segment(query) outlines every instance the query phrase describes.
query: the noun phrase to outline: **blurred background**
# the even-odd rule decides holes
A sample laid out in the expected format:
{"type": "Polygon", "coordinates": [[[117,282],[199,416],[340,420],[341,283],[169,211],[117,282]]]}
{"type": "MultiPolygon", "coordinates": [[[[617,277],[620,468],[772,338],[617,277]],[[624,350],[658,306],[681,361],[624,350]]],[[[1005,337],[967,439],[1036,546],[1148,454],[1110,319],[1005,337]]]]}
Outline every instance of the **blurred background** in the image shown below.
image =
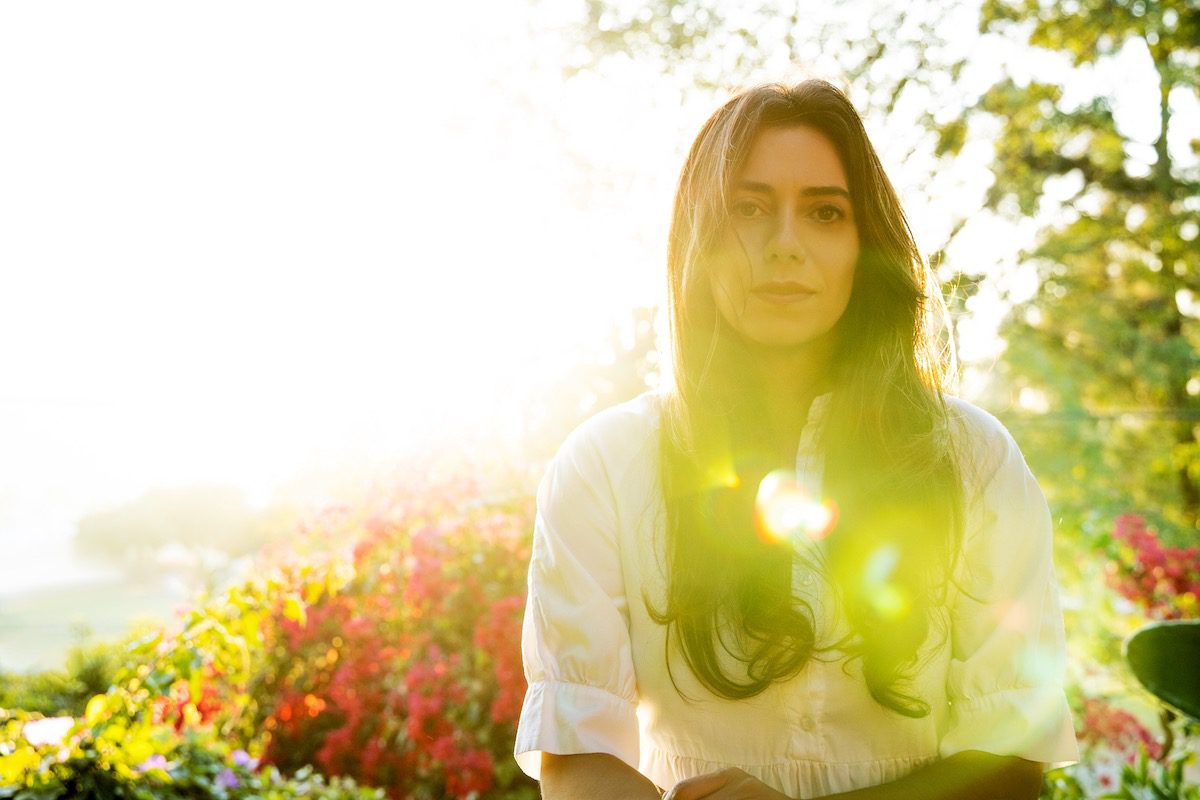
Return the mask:
{"type": "Polygon", "coordinates": [[[903,200],[918,241],[943,283],[960,350],[955,392],[997,414],[1011,429],[1050,500],[1072,645],[1071,679],[1151,725],[1154,715],[1120,667],[1122,639],[1143,622],[1198,616],[1197,518],[1200,513],[1200,8],[1194,0],[950,0],[736,3],[714,0],[496,0],[463,4],[325,3],[5,3],[0,15],[0,674],[63,669],[69,649],[172,619],[198,595],[247,579],[263,546],[283,548],[313,510],[358,502],[398,468],[438,454],[516,464],[534,477],[566,432],[591,413],[657,385],[662,368],[665,239],[676,172],[700,123],[734,89],[757,81],[822,76],[847,87],[903,200]]]}

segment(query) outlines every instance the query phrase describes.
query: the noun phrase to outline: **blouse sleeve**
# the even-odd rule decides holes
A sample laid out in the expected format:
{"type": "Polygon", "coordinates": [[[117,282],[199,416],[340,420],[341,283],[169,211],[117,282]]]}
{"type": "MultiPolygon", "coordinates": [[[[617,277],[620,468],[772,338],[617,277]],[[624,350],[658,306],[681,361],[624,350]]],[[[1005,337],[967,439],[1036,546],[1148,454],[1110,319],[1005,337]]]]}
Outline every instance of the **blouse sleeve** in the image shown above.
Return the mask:
{"type": "Polygon", "coordinates": [[[515,754],[522,771],[538,779],[541,751],[557,754],[608,753],[637,769],[639,750],[638,722],[635,715],[636,691],[628,625],[628,614],[618,549],[616,504],[605,466],[593,443],[578,430],[563,446],[551,464],[539,488],[522,641],[524,668],[528,686],[518,726],[515,754]]]}
{"type": "Polygon", "coordinates": [[[1046,501],[1014,441],[998,422],[987,416],[988,440],[973,462],[991,462],[978,471],[983,487],[967,491],[963,550],[957,573],[958,591],[951,607],[952,652],[948,675],[949,723],[942,735],[939,750],[942,758],[968,749],[1017,756],[1054,767],[1078,761],[1078,752],[1063,683],[1065,668],[1065,641],[1059,593],[1052,560],[1051,521],[1046,501]]]}

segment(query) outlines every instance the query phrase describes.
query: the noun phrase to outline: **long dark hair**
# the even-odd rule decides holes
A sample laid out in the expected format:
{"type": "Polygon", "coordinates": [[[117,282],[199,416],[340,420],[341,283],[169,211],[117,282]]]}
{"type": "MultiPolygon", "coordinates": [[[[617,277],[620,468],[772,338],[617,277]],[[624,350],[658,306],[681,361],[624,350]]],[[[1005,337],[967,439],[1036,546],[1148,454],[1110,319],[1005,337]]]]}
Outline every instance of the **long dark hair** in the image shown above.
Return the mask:
{"type": "Polygon", "coordinates": [[[961,546],[961,485],[941,390],[945,357],[933,332],[927,271],[896,195],[851,103],[828,82],[812,80],[795,85],[763,85],[740,93],[714,113],[695,140],[682,171],[675,199],[668,256],[674,387],[666,399],[661,438],[661,480],[666,506],[667,591],[663,607],[645,601],[654,620],[669,627],[667,664],[676,645],[696,677],[712,692],[730,698],[746,698],[798,673],[810,659],[831,648],[862,663],[863,676],[875,700],[909,717],[928,714],[928,705],[906,685],[961,546]],[[833,143],[846,173],[858,228],[860,250],[850,302],[838,325],[837,349],[828,380],[833,394],[818,439],[824,457],[823,494],[836,502],[841,515],[826,544],[824,565],[837,592],[852,634],[827,647],[820,645],[811,607],[791,592],[793,546],[764,541],[754,532],[754,500],[761,478],[775,468],[761,392],[744,347],[715,310],[705,261],[730,225],[726,205],[731,183],[761,129],[808,125],[833,143]]]}

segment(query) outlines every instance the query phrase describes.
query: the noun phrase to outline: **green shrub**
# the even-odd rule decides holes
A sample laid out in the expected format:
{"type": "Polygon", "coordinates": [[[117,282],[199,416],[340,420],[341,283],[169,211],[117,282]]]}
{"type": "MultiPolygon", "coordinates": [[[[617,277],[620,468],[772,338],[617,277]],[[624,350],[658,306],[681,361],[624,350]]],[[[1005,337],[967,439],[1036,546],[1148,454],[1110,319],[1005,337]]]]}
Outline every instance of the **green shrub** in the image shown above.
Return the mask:
{"type": "Polygon", "coordinates": [[[318,800],[383,800],[383,791],[358,786],[351,779],[327,779],[306,767],[287,778],[271,766],[259,770],[257,762],[242,750],[231,750],[227,744],[192,734],[176,735],[169,729],[144,723],[87,727],[88,720],[43,719],[25,713],[0,711],[0,797],[21,800],[286,800],[309,797],[318,800]]]}
{"type": "Polygon", "coordinates": [[[119,671],[132,658],[129,642],[116,642],[81,642],[71,647],[67,654],[65,669],[28,674],[0,674],[0,708],[19,709],[48,716],[82,716],[88,701],[95,695],[105,693],[113,683],[119,671]]]}

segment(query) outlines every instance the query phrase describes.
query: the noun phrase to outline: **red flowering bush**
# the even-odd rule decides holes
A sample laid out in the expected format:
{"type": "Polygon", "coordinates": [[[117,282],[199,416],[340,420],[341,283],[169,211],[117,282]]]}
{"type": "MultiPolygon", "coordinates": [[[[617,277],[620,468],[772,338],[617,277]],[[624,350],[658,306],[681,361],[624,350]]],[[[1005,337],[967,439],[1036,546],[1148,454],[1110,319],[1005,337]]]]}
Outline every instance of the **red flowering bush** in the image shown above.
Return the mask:
{"type": "Polygon", "coordinates": [[[168,724],[178,733],[182,733],[186,726],[206,726],[214,719],[221,709],[218,686],[211,680],[216,675],[211,666],[204,671],[210,679],[201,683],[199,693],[194,697],[191,682],[184,680],[177,680],[170,685],[167,694],[156,697],[151,703],[150,721],[156,725],[168,724]]]}
{"type": "Polygon", "coordinates": [[[1116,519],[1113,534],[1115,553],[1107,568],[1110,585],[1123,596],[1145,610],[1150,617],[1157,619],[1182,619],[1200,617],[1200,548],[1193,546],[1185,548],[1164,546],[1155,531],[1147,528],[1144,518],[1133,514],[1123,514],[1116,519]]]}
{"type": "Polygon", "coordinates": [[[330,775],[346,775],[387,789],[395,797],[536,797],[536,785],[519,772],[511,756],[524,685],[519,648],[532,513],[530,492],[502,493],[476,479],[443,479],[434,474],[406,479],[395,493],[377,496],[364,508],[329,512],[307,531],[313,538],[353,539],[353,549],[345,555],[354,575],[334,592],[312,571],[278,600],[263,633],[268,663],[253,691],[267,736],[264,759],[288,771],[310,763],[330,775]]]}
{"type": "Polygon", "coordinates": [[[1195,758],[1185,738],[1182,743],[1174,737],[1187,734],[1188,726],[1174,726],[1174,731],[1164,729],[1165,739],[1160,741],[1131,713],[1100,698],[1075,695],[1076,734],[1080,745],[1080,762],[1071,766],[1045,773],[1041,800],[1063,800],[1159,798],[1176,798],[1180,800],[1200,800],[1200,789],[1186,772],[1195,758]],[[1173,739],[1182,746],[1170,747],[1173,739]]]}
{"type": "Polygon", "coordinates": [[[1121,755],[1127,763],[1133,763],[1141,747],[1151,759],[1158,760],[1162,753],[1162,745],[1134,715],[1099,698],[1088,697],[1083,699],[1083,706],[1077,730],[1077,738],[1085,750],[1096,747],[1103,747],[1121,755]]]}

